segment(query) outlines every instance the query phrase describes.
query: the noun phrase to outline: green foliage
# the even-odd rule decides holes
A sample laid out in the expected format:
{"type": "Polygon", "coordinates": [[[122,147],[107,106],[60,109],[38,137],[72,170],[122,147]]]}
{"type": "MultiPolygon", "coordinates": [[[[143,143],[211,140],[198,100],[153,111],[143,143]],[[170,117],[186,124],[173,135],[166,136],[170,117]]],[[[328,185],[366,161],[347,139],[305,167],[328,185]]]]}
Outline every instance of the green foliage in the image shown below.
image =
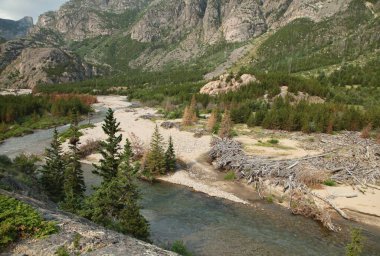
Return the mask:
{"type": "Polygon", "coordinates": [[[70,255],[66,247],[62,246],[60,246],[55,253],[57,256],[70,256],[70,255]]]}
{"type": "Polygon", "coordinates": [[[236,175],[234,171],[230,171],[224,176],[224,180],[228,181],[232,181],[236,179],[236,175]]]}
{"type": "Polygon", "coordinates": [[[166,171],[169,172],[174,172],[176,168],[176,157],[174,149],[173,141],[171,135],[169,138],[168,147],[165,153],[165,161],[166,171]]]}
{"type": "Polygon", "coordinates": [[[336,186],[336,182],[330,179],[326,180],[323,182],[324,185],[329,186],[336,186]]]}
{"type": "Polygon", "coordinates": [[[267,141],[269,144],[275,145],[279,144],[279,140],[275,139],[271,139],[267,141]]]}
{"type": "MultiPolygon", "coordinates": [[[[140,208],[137,201],[140,197],[139,191],[138,190],[132,179],[131,173],[127,170],[121,168],[118,173],[117,176],[106,182],[103,182],[100,187],[96,189],[95,193],[86,202],[87,207],[83,214],[86,217],[97,223],[123,233],[130,234],[137,238],[147,240],[149,236],[149,224],[140,213],[140,208]]],[[[128,153],[124,152],[123,156],[127,157],[128,153]]],[[[125,157],[124,162],[128,160],[125,157]]]]}
{"type": "Polygon", "coordinates": [[[373,16],[361,0],[356,0],[351,2],[348,9],[321,22],[316,23],[305,18],[296,20],[281,28],[265,42],[258,49],[259,60],[255,63],[254,68],[264,70],[289,72],[290,73],[314,69],[341,63],[345,61],[355,60],[361,56],[372,53],[379,48],[378,40],[373,36],[379,29],[380,24],[378,20],[373,20],[373,16]]]}
{"type": "Polygon", "coordinates": [[[165,157],[165,153],[163,147],[163,140],[162,136],[159,131],[158,126],[156,125],[151,141],[150,148],[146,158],[146,162],[144,164],[144,170],[151,174],[149,175],[154,175],[165,174],[167,169],[166,168],[165,157]]]}
{"type": "Polygon", "coordinates": [[[69,116],[72,109],[76,109],[81,114],[86,114],[91,111],[91,107],[75,96],[55,99],[55,97],[45,96],[22,95],[18,96],[6,95],[8,96],[0,96],[0,140],[15,136],[21,136],[27,134],[32,133],[34,129],[40,129],[52,127],[66,123],[69,121],[69,116]]]}
{"type": "Polygon", "coordinates": [[[64,195],[64,200],[61,204],[60,207],[66,211],[74,213],[78,212],[81,208],[84,197],[84,193],[86,189],[84,181],[83,172],[81,168],[80,158],[78,146],[79,141],[78,128],[78,122],[76,112],[74,112],[71,127],[73,134],[69,141],[69,145],[70,153],[69,153],[64,174],[64,183],[63,187],[64,195]]]}
{"type": "Polygon", "coordinates": [[[49,235],[57,232],[58,230],[56,226],[53,222],[48,222],[43,220],[41,216],[32,207],[17,200],[4,195],[0,195],[0,250],[2,249],[11,243],[23,238],[42,238],[49,235]]]}
{"type": "Polygon", "coordinates": [[[266,197],[266,201],[269,203],[273,203],[274,201],[274,196],[271,194],[266,197]]]}
{"type": "Polygon", "coordinates": [[[363,250],[363,237],[360,229],[357,229],[355,228],[351,230],[351,241],[346,247],[346,256],[360,256],[363,250]]]}
{"type": "Polygon", "coordinates": [[[122,135],[117,135],[120,131],[120,123],[117,122],[114,116],[114,113],[112,109],[108,109],[108,111],[102,128],[104,132],[107,136],[107,140],[100,142],[100,151],[102,158],[100,161],[100,165],[94,165],[95,168],[94,173],[100,176],[104,179],[104,182],[108,182],[117,175],[118,169],[120,162],[120,154],[119,156],[120,145],[119,145],[122,139],[122,135]]]}
{"type": "Polygon", "coordinates": [[[42,167],[42,173],[41,182],[44,189],[49,197],[55,202],[60,202],[64,197],[63,189],[64,181],[64,176],[65,162],[62,156],[62,148],[61,143],[58,138],[58,131],[54,128],[53,138],[49,148],[45,149],[45,163],[42,167]]]}
{"type": "MultiPolygon", "coordinates": [[[[74,132],[71,128],[70,128],[65,131],[59,134],[59,140],[60,142],[64,142],[68,139],[72,137],[74,132]]],[[[96,127],[92,124],[84,124],[79,126],[78,125],[78,130],[77,134],[79,137],[83,135],[83,133],[79,131],[81,130],[89,128],[91,128],[96,127]]]]}
{"type": "Polygon", "coordinates": [[[189,252],[185,245],[183,241],[177,240],[172,244],[171,251],[172,251],[180,255],[185,256],[192,256],[192,253],[189,252]]]}

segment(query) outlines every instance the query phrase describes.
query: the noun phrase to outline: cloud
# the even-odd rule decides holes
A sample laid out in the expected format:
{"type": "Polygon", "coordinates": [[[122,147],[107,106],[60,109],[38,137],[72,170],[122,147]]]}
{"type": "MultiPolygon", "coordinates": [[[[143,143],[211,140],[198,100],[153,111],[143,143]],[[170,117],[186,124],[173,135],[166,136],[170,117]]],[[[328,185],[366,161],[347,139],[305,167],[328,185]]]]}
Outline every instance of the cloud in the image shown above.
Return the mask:
{"type": "Polygon", "coordinates": [[[57,10],[63,3],[69,0],[0,0],[0,18],[7,19],[18,20],[26,16],[32,16],[35,23],[39,15],[47,11],[53,10],[57,10]]]}

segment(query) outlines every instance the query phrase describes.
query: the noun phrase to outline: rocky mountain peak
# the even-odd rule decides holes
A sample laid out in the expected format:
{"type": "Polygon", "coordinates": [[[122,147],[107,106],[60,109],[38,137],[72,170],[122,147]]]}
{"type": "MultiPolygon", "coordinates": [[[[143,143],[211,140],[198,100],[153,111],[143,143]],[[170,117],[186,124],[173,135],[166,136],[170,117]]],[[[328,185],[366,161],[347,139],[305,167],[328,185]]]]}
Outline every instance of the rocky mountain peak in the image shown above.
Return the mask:
{"type": "Polygon", "coordinates": [[[25,37],[28,32],[28,31],[32,26],[33,28],[33,18],[27,16],[17,21],[5,19],[0,19],[0,38],[2,38],[6,40],[12,40],[18,38],[25,37]]]}

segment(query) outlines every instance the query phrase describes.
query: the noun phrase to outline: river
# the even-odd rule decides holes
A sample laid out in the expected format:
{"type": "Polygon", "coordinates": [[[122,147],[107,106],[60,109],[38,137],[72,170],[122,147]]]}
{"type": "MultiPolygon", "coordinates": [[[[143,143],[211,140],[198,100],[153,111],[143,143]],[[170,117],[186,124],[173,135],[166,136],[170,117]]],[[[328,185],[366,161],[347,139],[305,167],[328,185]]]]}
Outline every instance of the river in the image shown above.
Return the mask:
{"type": "MultiPolygon", "coordinates": [[[[294,216],[282,207],[264,202],[257,202],[252,206],[247,206],[211,197],[201,193],[194,192],[187,188],[162,182],[153,184],[140,182],[139,186],[143,196],[141,203],[143,207],[142,213],[150,223],[152,241],[158,245],[164,247],[176,240],[183,240],[190,251],[197,255],[282,255],[345,255],[345,245],[349,239],[347,224],[342,226],[343,231],[338,233],[328,232],[315,221],[299,216],[294,216]]],[[[41,154],[49,143],[52,136],[52,129],[38,131],[25,137],[8,139],[0,147],[0,153],[13,157],[22,152],[28,153],[41,154]]],[[[371,227],[359,225],[363,230],[363,234],[365,238],[365,251],[363,255],[380,255],[380,231],[371,227]]],[[[84,164],[83,167],[88,193],[91,193],[91,186],[100,183],[99,178],[91,173],[92,166],[84,164]]],[[[103,118],[105,109],[99,109],[92,122],[98,122],[103,118]]],[[[68,126],[62,126],[59,130],[66,130],[68,126]]]]}

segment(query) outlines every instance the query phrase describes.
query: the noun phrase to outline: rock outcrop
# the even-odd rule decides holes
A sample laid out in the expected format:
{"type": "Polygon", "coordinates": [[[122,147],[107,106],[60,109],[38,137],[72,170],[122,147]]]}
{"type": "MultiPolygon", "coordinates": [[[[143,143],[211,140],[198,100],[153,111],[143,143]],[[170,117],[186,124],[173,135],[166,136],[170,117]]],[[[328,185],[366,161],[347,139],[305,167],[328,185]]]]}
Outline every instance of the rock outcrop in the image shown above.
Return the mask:
{"type": "Polygon", "coordinates": [[[2,38],[6,40],[12,40],[14,39],[23,37],[27,35],[28,31],[32,26],[33,28],[33,18],[31,17],[25,17],[17,21],[10,20],[4,19],[0,19],[0,39],[2,38]]]}
{"type": "Polygon", "coordinates": [[[229,74],[225,74],[220,76],[218,80],[212,81],[203,86],[200,91],[201,94],[207,94],[213,96],[220,94],[238,90],[239,89],[244,86],[248,85],[248,84],[256,82],[258,80],[253,76],[248,74],[244,74],[240,76],[236,75],[229,74]]]}
{"type": "Polygon", "coordinates": [[[5,59],[4,63],[9,63],[1,73],[0,80],[0,84],[6,87],[19,88],[32,88],[39,84],[65,83],[83,80],[91,77],[97,73],[97,69],[85,63],[83,63],[79,57],[72,53],[58,48],[48,47],[28,47],[29,41],[18,44],[17,41],[6,46],[5,52],[2,52],[4,45],[0,47],[0,59],[5,59]]]}
{"type": "Polygon", "coordinates": [[[43,239],[31,239],[23,240],[10,246],[5,253],[13,255],[42,255],[51,256],[55,255],[59,247],[63,248],[72,255],[110,255],[157,256],[174,256],[178,254],[172,252],[166,251],[158,247],[119,233],[106,229],[87,220],[68,213],[62,212],[52,205],[29,197],[0,190],[0,193],[13,197],[30,205],[38,211],[45,219],[56,222],[60,229],[58,233],[43,239]]]}

